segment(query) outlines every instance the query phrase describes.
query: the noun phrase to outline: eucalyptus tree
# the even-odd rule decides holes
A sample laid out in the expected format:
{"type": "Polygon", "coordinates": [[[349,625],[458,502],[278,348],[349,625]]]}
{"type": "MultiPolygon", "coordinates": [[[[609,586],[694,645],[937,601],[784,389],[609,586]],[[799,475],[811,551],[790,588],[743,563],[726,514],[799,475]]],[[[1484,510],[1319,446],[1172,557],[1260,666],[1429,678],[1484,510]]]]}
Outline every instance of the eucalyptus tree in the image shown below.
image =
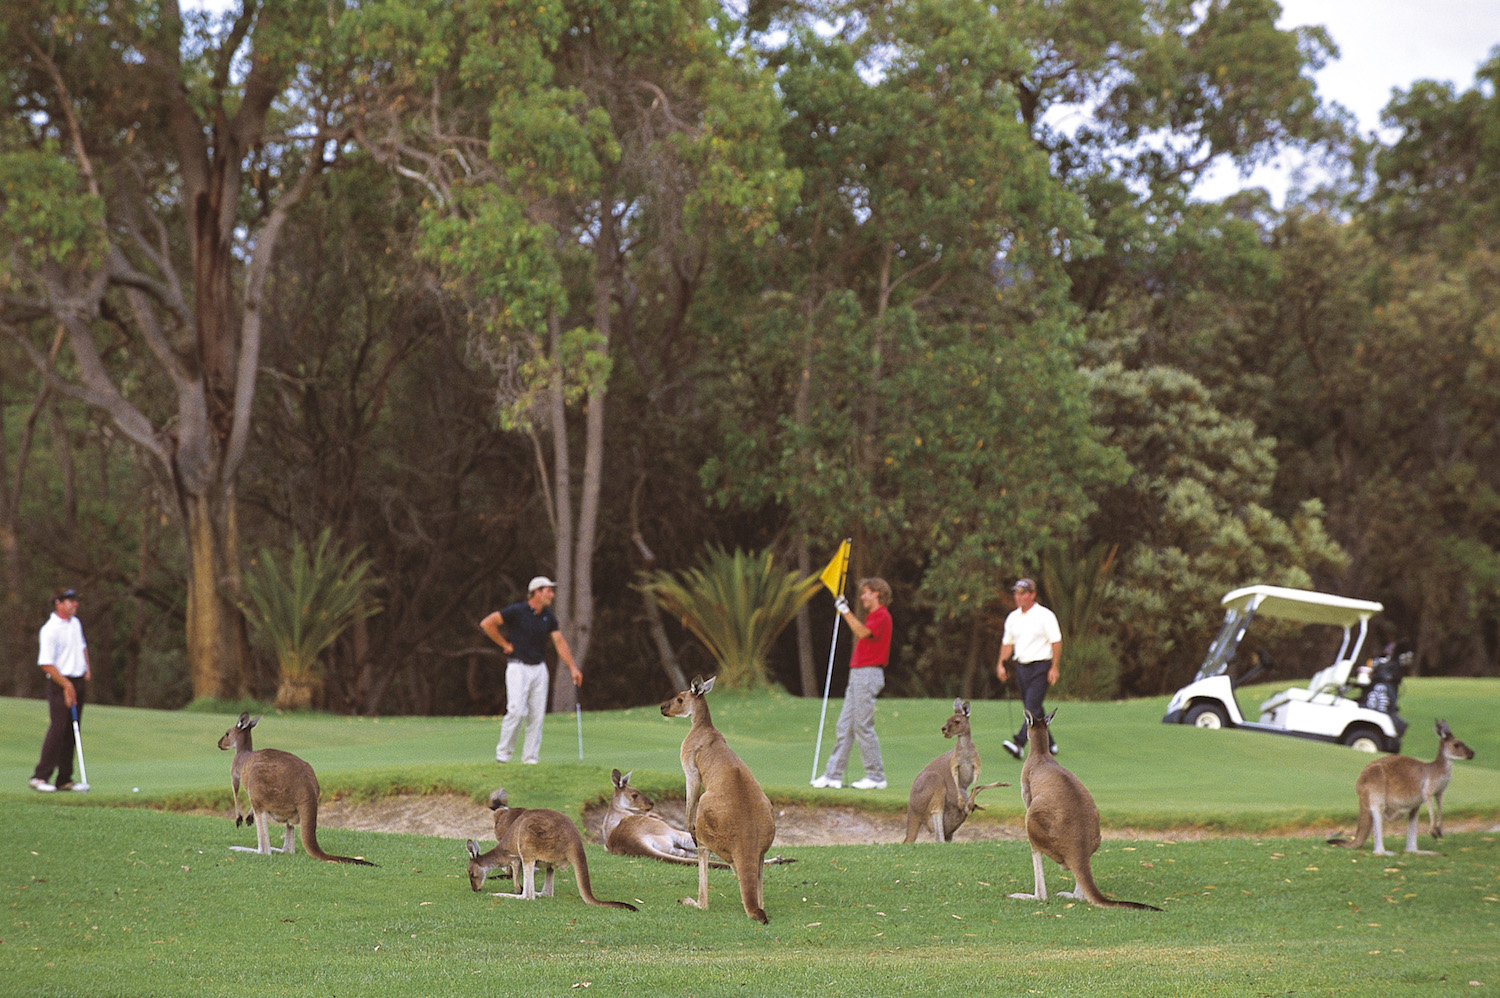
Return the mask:
{"type": "MultiPolygon", "coordinates": [[[[619,4],[603,0],[415,4],[370,12],[366,37],[373,48],[390,53],[382,106],[388,116],[360,134],[369,149],[428,193],[427,254],[453,291],[470,301],[479,349],[494,369],[501,426],[530,435],[542,476],[545,522],[553,535],[561,621],[579,663],[587,658],[594,618],[593,562],[598,545],[606,433],[611,414],[609,387],[621,336],[620,321],[649,289],[663,298],[654,322],[677,322],[702,281],[709,243],[765,235],[792,184],[773,141],[776,107],[767,78],[731,53],[732,24],[719,6],[705,2],[619,4]]],[[[554,709],[571,707],[572,683],[554,683],[554,709]]]]}
{"type": "Polygon", "coordinates": [[[799,524],[804,543],[830,552],[841,536],[854,535],[855,576],[910,565],[912,593],[946,621],[957,615],[973,629],[1000,572],[1033,564],[1049,538],[1078,530],[1089,508],[1088,485],[1119,473],[1118,465],[1096,443],[1076,365],[1080,328],[1068,297],[1065,263],[1094,245],[1081,202],[1051,176],[1048,156],[1032,139],[1013,80],[1033,63],[1023,38],[986,3],[916,1],[841,20],[838,32],[798,25],[758,40],[785,101],[782,147],[804,177],[802,200],[783,221],[775,253],[741,267],[745,290],[726,288],[743,304],[704,316],[722,344],[716,371],[725,447],[704,470],[721,503],[779,505],[799,524]]]}
{"type": "Polygon", "coordinates": [[[252,439],[252,403],[259,376],[266,277],[287,217],[314,187],[342,130],[338,89],[322,86],[338,72],[329,38],[338,13],[320,0],[239,3],[222,15],[183,12],[177,0],[13,0],[0,23],[9,131],[18,138],[0,163],[5,179],[0,227],[5,278],[0,320],[58,392],[100,410],[147,457],[170,492],[188,553],[186,642],[195,696],[232,696],[246,690],[247,641],[236,592],[240,554],[237,477],[252,439]],[[63,350],[48,349],[55,333],[63,350]]]}
{"type": "Polygon", "coordinates": [[[1382,115],[1395,137],[1374,151],[1368,198],[1346,218],[1310,211],[1292,212],[1275,232],[1279,278],[1264,362],[1272,372],[1266,430],[1278,438],[1282,470],[1279,493],[1324,496],[1330,532],[1348,549],[1351,563],[1341,579],[1352,591],[1381,599],[1401,636],[1413,644],[1420,670],[1500,673],[1500,638],[1492,625],[1500,606],[1500,402],[1500,250],[1493,225],[1500,216],[1500,128],[1500,58],[1493,57],[1479,69],[1474,86],[1461,92],[1445,82],[1421,81],[1394,97],[1382,115]]]}

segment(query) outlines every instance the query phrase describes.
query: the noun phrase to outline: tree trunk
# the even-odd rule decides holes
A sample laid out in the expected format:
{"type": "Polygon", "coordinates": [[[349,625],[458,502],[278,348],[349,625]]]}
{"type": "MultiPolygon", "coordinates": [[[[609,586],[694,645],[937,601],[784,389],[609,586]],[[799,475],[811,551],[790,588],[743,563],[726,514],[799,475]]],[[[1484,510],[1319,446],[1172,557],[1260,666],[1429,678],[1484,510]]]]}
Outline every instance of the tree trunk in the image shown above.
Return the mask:
{"type": "Polygon", "coordinates": [[[250,657],[244,616],[236,604],[232,588],[239,580],[238,540],[235,525],[233,493],[216,500],[203,495],[182,495],[189,560],[186,635],[194,698],[230,699],[252,695],[250,657]]]}

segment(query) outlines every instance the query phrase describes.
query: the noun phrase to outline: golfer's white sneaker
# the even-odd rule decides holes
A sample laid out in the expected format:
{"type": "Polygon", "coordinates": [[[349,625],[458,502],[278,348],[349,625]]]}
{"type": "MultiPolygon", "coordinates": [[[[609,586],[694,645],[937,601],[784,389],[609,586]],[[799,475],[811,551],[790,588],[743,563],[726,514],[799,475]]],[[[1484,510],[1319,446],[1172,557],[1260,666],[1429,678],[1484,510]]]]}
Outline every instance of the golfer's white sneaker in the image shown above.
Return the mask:
{"type": "Polygon", "coordinates": [[[87,783],[79,782],[70,781],[59,785],[55,788],[60,791],[87,792],[91,789],[87,783]]]}
{"type": "Polygon", "coordinates": [[[842,779],[831,779],[825,775],[821,775],[810,781],[810,785],[816,788],[833,788],[835,789],[842,788],[842,779]]]}
{"type": "Polygon", "coordinates": [[[1004,740],[1003,746],[1012,756],[1018,760],[1022,758],[1022,749],[1010,740],[1004,740]]]}
{"type": "Polygon", "coordinates": [[[30,788],[36,791],[49,793],[56,791],[57,788],[51,784],[39,778],[31,778],[29,782],[30,788]]]}
{"type": "Polygon", "coordinates": [[[851,784],[851,788],[864,790],[871,789],[879,790],[887,787],[887,781],[883,780],[876,780],[866,777],[851,784]]]}

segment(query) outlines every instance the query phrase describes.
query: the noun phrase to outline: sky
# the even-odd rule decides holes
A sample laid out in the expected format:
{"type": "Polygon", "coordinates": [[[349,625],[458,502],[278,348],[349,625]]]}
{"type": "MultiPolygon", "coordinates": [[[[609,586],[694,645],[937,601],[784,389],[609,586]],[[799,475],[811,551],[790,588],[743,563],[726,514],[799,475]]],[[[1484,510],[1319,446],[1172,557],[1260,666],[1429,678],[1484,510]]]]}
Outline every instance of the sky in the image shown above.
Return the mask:
{"type": "MultiPolygon", "coordinates": [[[[1326,27],[1342,54],[1315,75],[1320,95],[1353,111],[1365,133],[1378,129],[1380,112],[1390,100],[1394,89],[1407,90],[1417,79],[1449,80],[1459,92],[1473,87],[1475,72],[1500,42],[1500,0],[1279,0],[1284,13],[1278,24],[1283,28],[1319,23],[1326,27]]],[[[1275,167],[1260,170],[1246,181],[1233,170],[1220,170],[1198,187],[1199,196],[1218,199],[1244,186],[1266,186],[1280,203],[1298,159],[1289,155],[1275,167]]]]}

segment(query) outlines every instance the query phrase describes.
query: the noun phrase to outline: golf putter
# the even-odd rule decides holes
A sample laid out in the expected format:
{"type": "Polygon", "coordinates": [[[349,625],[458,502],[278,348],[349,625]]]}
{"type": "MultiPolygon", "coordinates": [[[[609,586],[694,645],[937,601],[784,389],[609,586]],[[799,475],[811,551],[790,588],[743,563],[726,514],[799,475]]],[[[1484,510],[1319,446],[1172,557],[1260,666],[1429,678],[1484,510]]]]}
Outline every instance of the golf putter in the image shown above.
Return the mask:
{"type": "Polygon", "coordinates": [[[86,791],[90,789],[86,773],[77,705],[72,705],[72,721],[81,779],[75,786],[75,790],[86,791]]]}

